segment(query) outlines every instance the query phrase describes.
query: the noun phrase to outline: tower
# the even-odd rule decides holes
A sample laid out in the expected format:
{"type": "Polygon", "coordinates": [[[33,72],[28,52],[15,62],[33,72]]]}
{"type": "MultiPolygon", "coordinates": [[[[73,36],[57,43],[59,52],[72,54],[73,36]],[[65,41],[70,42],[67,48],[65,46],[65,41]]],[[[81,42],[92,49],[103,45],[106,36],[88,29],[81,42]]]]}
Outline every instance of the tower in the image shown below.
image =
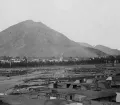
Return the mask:
{"type": "Polygon", "coordinates": [[[63,60],[63,53],[62,53],[59,60],[60,61],[62,62],[63,60]]]}

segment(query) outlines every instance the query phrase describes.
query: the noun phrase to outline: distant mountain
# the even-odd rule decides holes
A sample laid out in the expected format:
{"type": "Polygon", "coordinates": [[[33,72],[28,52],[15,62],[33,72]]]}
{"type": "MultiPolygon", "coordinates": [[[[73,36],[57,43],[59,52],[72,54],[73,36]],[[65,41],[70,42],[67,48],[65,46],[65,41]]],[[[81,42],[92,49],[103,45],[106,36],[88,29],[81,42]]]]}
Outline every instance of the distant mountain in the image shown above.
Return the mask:
{"type": "Polygon", "coordinates": [[[95,57],[104,55],[105,53],[101,52],[103,51],[96,50],[93,48],[91,49],[84,46],[67,38],[67,37],[60,33],[50,28],[44,24],[40,22],[35,22],[31,20],[27,20],[14,25],[1,32],[0,33],[0,56],[6,55],[7,56],[14,56],[12,57],[19,56],[38,57],[51,57],[55,56],[59,57],[63,53],[64,57],[65,56],[77,57],[75,56],[83,57],[95,57]]]}
{"type": "Polygon", "coordinates": [[[82,42],[78,42],[81,46],[93,48],[93,46],[87,43],[82,42]]]}
{"type": "Polygon", "coordinates": [[[99,50],[107,54],[112,55],[120,55],[120,50],[115,49],[111,49],[111,48],[101,45],[98,45],[94,47],[94,48],[99,50]]]}
{"type": "Polygon", "coordinates": [[[90,47],[86,47],[86,49],[97,54],[100,58],[101,57],[109,55],[110,54],[107,54],[104,52],[98,49],[97,49],[90,47]]]}

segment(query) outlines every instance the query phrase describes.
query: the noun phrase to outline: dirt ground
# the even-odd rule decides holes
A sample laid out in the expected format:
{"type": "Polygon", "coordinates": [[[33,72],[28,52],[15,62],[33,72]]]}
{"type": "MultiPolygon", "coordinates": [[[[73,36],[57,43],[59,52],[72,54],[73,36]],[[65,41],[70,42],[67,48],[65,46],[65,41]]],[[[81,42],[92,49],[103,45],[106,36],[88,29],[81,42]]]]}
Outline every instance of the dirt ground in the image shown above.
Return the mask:
{"type": "MultiPolygon", "coordinates": [[[[10,96],[6,96],[0,99],[4,102],[7,103],[9,103],[11,105],[44,105],[45,100],[43,99],[33,99],[28,96],[23,95],[19,96],[18,95],[14,96],[8,95],[10,96]]],[[[4,105],[4,104],[3,103],[3,105],[4,105]]]]}
{"type": "MultiPolygon", "coordinates": [[[[20,84],[24,82],[25,79],[30,80],[30,81],[29,85],[31,83],[32,79],[36,78],[36,80],[40,77],[41,71],[39,70],[34,70],[36,71],[32,70],[35,71],[30,73],[30,74],[18,76],[6,77],[0,76],[0,93],[3,93],[7,90],[13,87],[17,84],[20,84]]],[[[3,104],[0,103],[0,105],[7,105],[11,104],[9,105],[44,105],[45,99],[35,98],[33,99],[31,98],[27,95],[8,95],[6,96],[0,96],[0,100],[1,100],[6,103],[5,104],[3,104]],[[8,103],[10,104],[6,104],[7,103],[8,103]]],[[[89,65],[85,67],[87,68],[94,68],[94,65],[90,66],[89,65]]],[[[59,67],[55,67],[55,70],[57,68],[59,67]]],[[[63,70],[64,68],[63,66],[63,68],[61,67],[63,70]]],[[[43,67],[44,69],[46,68],[44,67],[43,67]]],[[[41,82],[39,81],[38,81],[39,83],[41,82]]],[[[47,69],[49,68],[48,66],[47,69]]],[[[50,67],[53,68],[54,68],[54,67],[50,67]]]]}

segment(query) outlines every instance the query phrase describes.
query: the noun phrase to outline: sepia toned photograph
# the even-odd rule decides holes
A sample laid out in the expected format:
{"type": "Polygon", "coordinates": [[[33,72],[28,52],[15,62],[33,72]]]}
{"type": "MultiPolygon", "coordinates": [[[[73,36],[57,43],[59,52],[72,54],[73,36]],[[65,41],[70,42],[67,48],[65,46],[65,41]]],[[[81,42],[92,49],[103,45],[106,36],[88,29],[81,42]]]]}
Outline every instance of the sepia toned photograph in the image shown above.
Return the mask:
{"type": "Polygon", "coordinates": [[[0,0],[0,105],[120,105],[120,0],[0,0]]]}

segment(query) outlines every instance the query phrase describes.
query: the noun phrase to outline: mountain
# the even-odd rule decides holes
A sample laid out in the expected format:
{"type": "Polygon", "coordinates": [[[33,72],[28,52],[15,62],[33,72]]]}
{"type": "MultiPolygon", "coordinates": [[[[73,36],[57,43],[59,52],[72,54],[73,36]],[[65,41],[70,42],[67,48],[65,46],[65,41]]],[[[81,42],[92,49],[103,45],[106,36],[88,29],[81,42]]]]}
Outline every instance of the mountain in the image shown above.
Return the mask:
{"type": "MultiPolygon", "coordinates": [[[[12,57],[18,56],[37,57],[51,57],[55,56],[59,57],[62,53],[65,56],[69,56],[73,57],[77,56],[82,57],[95,57],[100,56],[101,51],[97,50],[99,53],[100,54],[96,53],[96,52],[94,48],[90,49],[84,46],[80,45],[80,44],[69,39],[67,37],[60,33],[50,28],[44,24],[40,22],[35,22],[31,20],[27,20],[14,25],[0,32],[0,56],[6,55],[7,56],[14,56],[12,57]]],[[[105,53],[102,52],[103,56],[105,53]]]]}
{"type": "Polygon", "coordinates": [[[93,48],[93,46],[87,43],[82,42],[78,42],[81,46],[93,48]]]}
{"type": "Polygon", "coordinates": [[[94,47],[94,48],[99,50],[109,55],[120,55],[120,50],[114,49],[112,49],[108,47],[102,45],[98,45],[94,47]]]}

